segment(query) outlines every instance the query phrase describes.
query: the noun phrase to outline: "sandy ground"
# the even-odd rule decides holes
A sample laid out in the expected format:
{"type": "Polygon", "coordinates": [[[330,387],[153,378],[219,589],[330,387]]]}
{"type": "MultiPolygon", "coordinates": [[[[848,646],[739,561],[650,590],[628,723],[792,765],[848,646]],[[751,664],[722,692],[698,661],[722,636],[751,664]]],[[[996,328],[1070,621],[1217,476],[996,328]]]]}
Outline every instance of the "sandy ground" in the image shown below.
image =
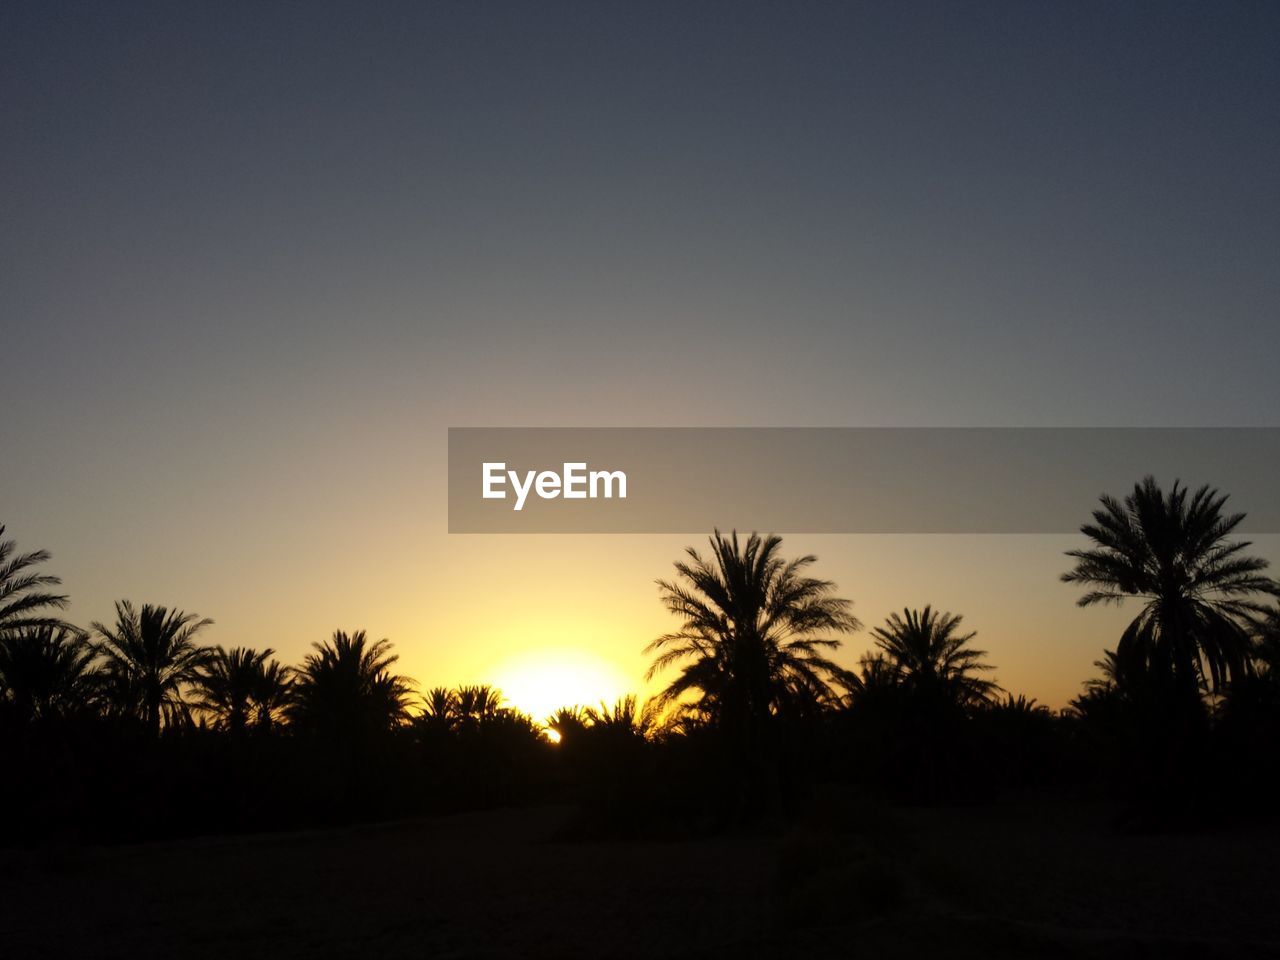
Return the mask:
{"type": "Polygon", "coordinates": [[[1193,957],[1280,956],[1280,833],[1271,830],[1174,837],[1124,837],[1108,829],[1104,812],[1068,806],[876,811],[851,808],[847,799],[832,797],[805,823],[780,836],[665,843],[564,842],[557,839],[573,811],[563,808],[499,811],[339,830],[116,847],[0,851],[0,957],[271,957],[914,957],[1193,957]]]}

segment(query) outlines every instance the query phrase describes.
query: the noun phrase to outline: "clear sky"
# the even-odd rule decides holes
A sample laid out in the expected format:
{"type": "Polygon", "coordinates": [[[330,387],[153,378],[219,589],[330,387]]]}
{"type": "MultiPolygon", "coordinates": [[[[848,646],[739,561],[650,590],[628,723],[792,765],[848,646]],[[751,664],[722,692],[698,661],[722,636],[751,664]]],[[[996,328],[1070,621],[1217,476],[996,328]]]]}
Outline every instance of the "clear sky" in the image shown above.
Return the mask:
{"type": "MultiPolygon", "coordinates": [[[[108,616],[113,598],[169,604],[216,618],[210,641],[275,647],[289,660],[340,626],[390,637],[424,685],[493,679],[514,690],[546,665],[595,661],[600,696],[639,686],[641,645],[667,626],[654,586],[689,537],[450,537],[445,531],[445,429],[451,425],[1275,425],[1280,391],[1274,341],[1280,290],[1280,10],[1274,3],[988,4],[517,3],[77,4],[15,2],[0,7],[0,515],[23,546],[52,548],[79,623],[108,616]]],[[[1060,706],[1122,622],[1118,611],[1077,611],[1057,578],[1073,537],[793,537],[787,546],[815,552],[870,626],[901,604],[931,602],[965,613],[1008,687],[1060,706]]],[[[865,634],[849,640],[848,661],[867,647],[865,634]]]]}

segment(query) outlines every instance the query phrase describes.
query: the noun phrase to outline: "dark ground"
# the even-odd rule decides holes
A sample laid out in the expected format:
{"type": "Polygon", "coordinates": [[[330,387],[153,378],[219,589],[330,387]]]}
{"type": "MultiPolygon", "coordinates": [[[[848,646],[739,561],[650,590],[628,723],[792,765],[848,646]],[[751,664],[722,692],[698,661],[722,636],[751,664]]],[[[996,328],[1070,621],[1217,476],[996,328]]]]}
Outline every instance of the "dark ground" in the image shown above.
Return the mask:
{"type": "Polygon", "coordinates": [[[832,793],[803,824],[776,836],[661,843],[568,842],[559,839],[573,812],[563,807],[497,811],[348,829],[128,846],[0,851],[0,957],[541,957],[1161,957],[1280,956],[1280,831],[1272,828],[1189,835],[1134,836],[1117,833],[1104,809],[1074,805],[1030,805],[884,810],[832,793]]]}

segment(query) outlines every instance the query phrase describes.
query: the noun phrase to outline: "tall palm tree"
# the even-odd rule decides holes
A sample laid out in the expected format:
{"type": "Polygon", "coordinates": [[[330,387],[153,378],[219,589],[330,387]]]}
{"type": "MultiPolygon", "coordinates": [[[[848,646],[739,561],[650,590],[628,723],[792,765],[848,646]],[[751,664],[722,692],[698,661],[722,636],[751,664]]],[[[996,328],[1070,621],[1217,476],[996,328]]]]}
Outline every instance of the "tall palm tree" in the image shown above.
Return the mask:
{"type": "Polygon", "coordinates": [[[1141,610],[1121,635],[1116,651],[1120,677],[1134,671],[1180,702],[1199,704],[1202,687],[1213,691],[1249,671],[1251,619],[1266,612],[1256,599],[1260,595],[1280,595],[1280,585],[1262,574],[1269,562],[1246,554],[1249,542],[1230,538],[1246,515],[1223,513],[1228,497],[1205,485],[1193,493],[1176,481],[1167,495],[1150,475],[1121,501],[1103,495],[1102,506],[1081,529],[1094,545],[1066,552],[1077,564],[1061,580],[1086,587],[1079,606],[1140,600],[1141,610]]]}
{"type": "Polygon", "coordinates": [[[196,706],[212,715],[217,726],[233,733],[241,733],[252,724],[271,726],[273,710],[278,714],[290,684],[284,669],[276,660],[268,661],[275,651],[269,648],[260,651],[239,647],[230,650],[217,646],[196,680],[196,706]]]}
{"type": "Polygon", "coordinates": [[[799,702],[826,701],[832,697],[829,681],[841,673],[826,654],[841,645],[838,636],[861,626],[850,611],[851,602],[835,596],[833,583],[803,575],[815,559],[814,555],[786,561],[780,554],[781,538],[751,534],[743,545],[736,532],[726,538],[717,530],[710,539],[711,554],[705,558],[690,546],[686,560],[675,563],[678,578],[657,581],[664,604],[681,622],[679,629],[655,639],[644,652],[655,655],[645,679],[651,679],[672,665],[683,664],[681,671],[658,696],[659,703],[668,707],[693,693],[699,710],[721,729],[747,741],[754,739],[768,718],[799,702]]]}
{"type": "Polygon", "coordinates": [[[963,707],[972,707],[987,703],[1000,688],[981,674],[994,668],[983,662],[987,652],[969,646],[976,632],[961,633],[959,629],[962,619],[960,615],[937,611],[927,604],[922,610],[904,609],[903,614],[892,613],[884,626],[872,630],[872,637],[885,659],[895,684],[924,695],[941,697],[942,701],[963,707]]]}
{"type": "Polygon", "coordinates": [[[32,568],[49,560],[49,551],[41,550],[23,554],[15,554],[16,543],[12,540],[4,540],[5,526],[0,523],[0,641],[17,629],[35,626],[57,626],[61,621],[48,615],[48,610],[65,608],[68,597],[50,592],[46,589],[62,583],[57,576],[37,573],[32,568]]]}
{"type": "Polygon", "coordinates": [[[95,697],[97,676],[93,666],[95,654],[83,633],[68,625],[44,625],[24,627],[11,633],[0,644],[0,707],[21,724],[51,718],[65,717],[87,708],[95,697]]]}
{"type": "Polygon", "coordinates": [[[337,630],[329,642],[312,644],[314,652],[308,655],[299,671],[289,714],[292,720],[303,729],[329,735],[367,735],[391,730],[406,720],[413,681],[390,671],[399,658],[391,650],[392,644],[386,638],[370,643],[364,630],[349,634],[337,630]]]}
{"type": "Polygon", "coordinates": [[[96,621],[92,626],[98,637],[93,649],[101,656],[105,694],[111,707],[122,713],[137,716],[158,737],[162,727],[189,720],[188,688],[199,681],[202,669],[210,660],[211,650],[196,643],[196,635],[214,621],[194,614],[145,603],[139,611],[126,600],[116,602],[116,622],[113,628],[96,621]]]}

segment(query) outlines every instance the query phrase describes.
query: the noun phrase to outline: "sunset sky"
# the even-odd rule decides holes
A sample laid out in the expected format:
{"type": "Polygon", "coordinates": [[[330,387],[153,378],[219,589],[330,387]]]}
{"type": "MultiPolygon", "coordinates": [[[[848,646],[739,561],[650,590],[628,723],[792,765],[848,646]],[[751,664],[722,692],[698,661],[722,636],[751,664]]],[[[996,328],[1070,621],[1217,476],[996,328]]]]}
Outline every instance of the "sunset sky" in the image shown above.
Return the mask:
{"type": "MultiPolygon", "coordinates": [[[[670,627],[654,585],[692,536],[450,536],[446,531],[446,431],[449,426],[1274,425],[1280,397],[1274,340],[1280,289],[1280,6],[1266,3],[1050,4],[408,4],[6,4],[0,13],[0,517],[23,549],[50,548],[79,624],[108,618],[115,598],[176,606],[215,618],[209,642],[272,648],[291,661],[339,627],[389,637],[422,686],[493,681],[532,711],[641,690],[643,644],[670,627]]],[[[1125,610],[1075,609],[1076,591],[1057,582],[1074,536],[784,536],[788,552],[813,552],[869,628],[906,603],[961,611],[1008,689],[1063,706],[1117,635],[1125,610]]],[[[865,632],[849,639],[842,660],[851,665],[870,643],[865,632]]],[[[1280,537],[1260,537],[1259,553],[1280,561],[1280,537]]]]}

